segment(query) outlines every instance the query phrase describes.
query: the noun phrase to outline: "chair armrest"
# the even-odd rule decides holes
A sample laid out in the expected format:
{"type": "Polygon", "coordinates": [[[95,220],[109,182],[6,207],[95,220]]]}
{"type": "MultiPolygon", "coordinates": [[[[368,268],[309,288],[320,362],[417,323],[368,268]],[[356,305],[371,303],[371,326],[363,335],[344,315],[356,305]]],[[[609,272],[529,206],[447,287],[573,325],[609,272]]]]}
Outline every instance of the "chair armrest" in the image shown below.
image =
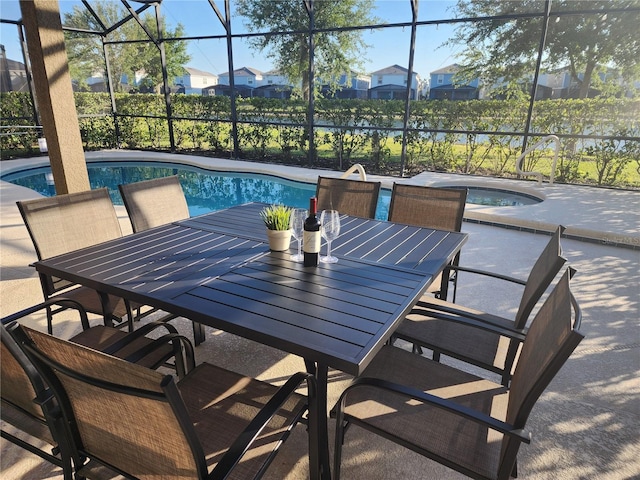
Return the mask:
{"type": "Polygon", "coordinates": [[[303,372],[298,372],[289,378],[289,379],[264,406],[240,435],[236,439],[209,476],[209,480],[225,479],[246,452],[251,444],[286,401],[305,380],[307,383],[308,393],[307,395],[309,399],[313,399],[317,396],[316,381],[315,377],[311,374],[303,372]]]}
{"type": "Polygon", "coordinates": [[[143,347],[138,349],[133,353],[126,357],[125,360],[132,363],[136,363],[149,354],[165,346],[169,343],[173,343],[173,354],[176,359],[176,370],[179,378],[183,378],[188,373],[195,368],[195,359],[193,347],[191,341],[186,337],[177,333],[168,333],[154,340],[143,347]],[[184,347],[184,358],[183,351],[181,347],[184,347]]]}
{"type": "Polygon", "coordinates": [[[480,412],[456,403],[416,389],[382,379],[370,377],[360,377],[355,379],[343,392],[338,402],[332,411],[330,415],[340,418],[344,409],[344,403],[349,392],[352,390],[362,386],[374,387],[393,392],[406,397],[426,403],[460,416],[479,424],[484,425],[491,429],[525,443],[529,444],[531,440],[530,434],[520,428],[516,428],[512,425],[480,412]],[[333,412],[337,408],[338,412],[333,412]]]}
{"type": "Polygon", "coordinates": [[[474,274],[492,277],[493,278],[510,282],[522,285],[526,285],[526,281],[518,278],[489,271],[477,269],[456,265],[449,265],[444,268],[447,270],[462,271],[474,274]]]}
{"type": "Polygon", "coordinates": [[[524,341],[528,328],[518,329],[514,327],[510,327],[492,322],[490,319],[475,315],[471,312],[462,311],[447,305],[437,305],[421,301],[409,312],[413,314],[421,315],[445,321],[449,321],[466,325],[472,328],[476,328],[494,333],[520,342],[524,341]]]}
{"type": "Polygon", "coordinates": [[[6,325],[14,321],[29,315],[53,305],[58,305],[70,309],[76,310],[80,316],[83,327],[88,324],[88,317],[85,309],[80,303],[71,299],[60,296],[49,299],[43,302],[27,308],[3,318],[2,323],[6,325]]]}
{"type": "Polygon", "coordinates": [[[102,352],[107,354],[112,355],[139,338],[159,328],[165,328],[169,334],[178,334],[177,330],[173,325],[165,323],[161,321],[154,321],[148,323],[129,333],[124,337],[111,345],[102,352]]]}

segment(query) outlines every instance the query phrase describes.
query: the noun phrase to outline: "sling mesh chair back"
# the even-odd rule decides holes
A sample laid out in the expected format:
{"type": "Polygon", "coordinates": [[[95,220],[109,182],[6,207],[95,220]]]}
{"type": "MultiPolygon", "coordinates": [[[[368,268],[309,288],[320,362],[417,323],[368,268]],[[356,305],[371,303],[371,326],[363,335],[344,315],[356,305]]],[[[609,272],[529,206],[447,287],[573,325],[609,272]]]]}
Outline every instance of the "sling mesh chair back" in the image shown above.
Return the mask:
{"type": "MultiPolygon", "coordinates": [[[[118,185],[119,189],[133,229],[134,233],[141,232],[152,228],[188,218],[190,216],[185,196],[177,176],[171,176],[118,185]]],[[[199,345],[205,338],[203,325],[193,321],[193,328],[195,344],[199,345]]],[[[164,317],[162,321],[167,321],[176,318],[173,314],[164,317]]]]}
{"type": "Polygon", "coordinates": [[[143,231],[153,227],[167,224],[174,221],[186,219],[190,216],[187,203],[181,185],[176,175],[119,185],[120,192],[131,222],[134,233],[143,231]]]}
{"type": "Polygon", "coordinates": [[[280,445],[307,410],[308,397],[294,392],[307,379],[309,392],[315,396],[314,378],[306,373],[296,373],[280,388],[203,362],[176,384],[174,377],[38,332],[16,325],[11,333],[44,376],[51,387],[72,430],[72,444],[78,455],[89,460],[79,469],[78,475],[93,479],[97,471],[101,471],[101,478],[110,478],[118,473],[139,479],[164,478],[229,478],[246,479],[258,477],[263,473],[280,445]]]}
{"type": "MultiPolygon", "coordinates": [[[[107,189],[100,189],[17,202],[18,207],[34,245],[38,259],[41,260],[111,240],[122,236],[121,228],[107,189]]],[[[39,274],[45,300],[63,291],[65,297],[78,301],[89,313],[104,315],[103,301],[113,307],[112,317],[105,320],[121,323],[126,317],[129,324],[129,329],[133,329],[133,310],[139,310],[140,306],[110,295],[102,297],[95,290],[75,285],[68,281],[46,275],[39,274]]],[[[48,332],[52,334],[52,317],[62,309],[48,309],[48,332]]]]}
{"type": "Polygon", "coordinates": [[[526,281],[497,273],[455,266],[451,268],[524,286],[516,317],[509,318],[438,299],[423,297],[416,305],[394,333],[395,337],[432,350],[434,360],[438,360],[441,353],[476,365],[502,376],[502,383],[508,385],[520,343],[505,337],[502,333],[509,332],[523,339],[527,332],[527,323],[533,310],[567,260],[562,255],[560,240],[565,227],[559,226],[534,264],[526,281]]]}
{"type": "Polygon", "coordinates": [[[35,368],[6,330],[4,321],[0,327],[1,353],[0,370],[1,418],[5,423],[0,433],[2,437],[53,464],[62,469],[65,480],[72,480],[72,460],[64,432],[62,419],[54,399],[46,384],[35,368]],[[43,442],[47,445],[47,450],[43,446],[43,442]]]}
{"type": "Polygon", "coordinates": [[[530,443],[530,435],[524,430],[531,411],[540,396],[583,338],[579,330],[582,313],[569,288],[570,273],[566,272],[537,312],[523,346],[510,388],[392,346],[385,346],[366,369],[343,393],[333,411],[337,421],[334,477],[339,478],[345,426],[351,422],[473,478],[505,480],[516,474],[516,457],[521,443],[530,443]]]}
{"type": "MultiPolygon", "coordinates": [[[[449,231],[460,232],[462,226],[467,194],[467,189],[440,188],[412,185],[405,185],[394,183],[390,202],[388,219],[393,222],[449,231]]],[[[427,292],[435,294],[439,298],[447,299],[449,276],[447,268],[444,274],[435,279],[427,292]]],[[[455,302],[456,287],[455,274],[451,278],[454,284],[453,302],[455,302]]],[[[460,256],[458,252],[451,264],[458,265],[460,256]]]]}
{"type": "Polygon", "coordinates": [[[336,210],[343,214],[366,218],[375,218],[376,209],[381,185],[380,182],[367,181],[319,176],[318,179],[316,193],[318,211],[325,210],[336,210]]]}

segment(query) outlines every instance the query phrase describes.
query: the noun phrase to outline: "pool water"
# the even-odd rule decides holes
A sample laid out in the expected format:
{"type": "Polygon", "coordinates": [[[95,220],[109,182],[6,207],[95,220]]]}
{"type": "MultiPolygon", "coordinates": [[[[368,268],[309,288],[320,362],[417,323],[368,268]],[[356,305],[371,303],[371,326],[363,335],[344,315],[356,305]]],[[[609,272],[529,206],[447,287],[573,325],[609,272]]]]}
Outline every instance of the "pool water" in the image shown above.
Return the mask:
{"type": "MultiPolygon", "coordinates": [[[[271,204],[282,204],[294,207],[308,208],[309,198],[315,194],[316,184],[288,180],[281,177],[262,174],[212,171],[187,165],[158,162],[136,162],[132,161],[112,162],[92,162],[87,165],[91,189],[107,187],[114,205],[123,205],[118,189],[118,184],[131,183],[149,179],[174,175],[179,177],[192,216],[219,210],[249,202],[261,202],[271,204]]],[[[45,196],[55,196],[55,191],[51,169],[47,166],[3,175],[2,180],[29,188],[45,196]]],[[[382,188],[375,218],[383,220],[387,219],[391,191],[382,188]]]]}
{"type": "Polygon", "coordinates": [[[466,203],[475,205],[494,206],[519,206],[532,205],[542,202],[540,198],[524,193],[501,189],[486,187],[464,186],[448,186],[445,188],[467,189],[467,196],[466,203]]]}

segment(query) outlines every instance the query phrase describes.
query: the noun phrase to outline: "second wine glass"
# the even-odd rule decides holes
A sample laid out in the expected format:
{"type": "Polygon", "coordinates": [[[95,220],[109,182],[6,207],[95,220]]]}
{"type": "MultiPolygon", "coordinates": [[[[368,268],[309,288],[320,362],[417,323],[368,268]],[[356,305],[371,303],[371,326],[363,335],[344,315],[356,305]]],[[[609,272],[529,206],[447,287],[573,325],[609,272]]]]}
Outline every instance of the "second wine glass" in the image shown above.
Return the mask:
{"type": "Polygon", "coordinates": [[[334,263],[338,262],[338,258],[331,255],[331,241],[337,238],[340,232],[340,218],[338,210],[323,210],[320,219],[322,236],[327,242],[327,256],[320,256],[320,261],[324,263],[334,263]]]}
{"type": "Polygon", "coordinates": [[[291,212],[290,221],[290,228],[293,236],[297,241],[297,254],[292,255],[291,258],[294,261],[299,262],[303,261],[303,255],[301,252],[301,246],[303,235],[303,228],[305,220],[308,216],[308,212],[306,209],[296,208],[291,212]]]}

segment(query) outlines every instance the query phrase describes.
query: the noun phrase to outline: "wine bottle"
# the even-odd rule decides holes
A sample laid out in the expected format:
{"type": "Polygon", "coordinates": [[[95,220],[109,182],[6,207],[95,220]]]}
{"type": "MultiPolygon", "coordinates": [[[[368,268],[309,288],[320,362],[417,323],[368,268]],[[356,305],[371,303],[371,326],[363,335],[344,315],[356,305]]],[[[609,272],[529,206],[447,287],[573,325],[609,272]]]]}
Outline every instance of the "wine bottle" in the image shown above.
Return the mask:
{"type": "Polygon", "coordinates": [[[317,216],[317,197],[311,197],[310,202],[309,215],[304,222],[303,241],[303,249],[304,255],[303,263],[305,267],[318,265],[321,240],[320,223],[317,216]]]}

